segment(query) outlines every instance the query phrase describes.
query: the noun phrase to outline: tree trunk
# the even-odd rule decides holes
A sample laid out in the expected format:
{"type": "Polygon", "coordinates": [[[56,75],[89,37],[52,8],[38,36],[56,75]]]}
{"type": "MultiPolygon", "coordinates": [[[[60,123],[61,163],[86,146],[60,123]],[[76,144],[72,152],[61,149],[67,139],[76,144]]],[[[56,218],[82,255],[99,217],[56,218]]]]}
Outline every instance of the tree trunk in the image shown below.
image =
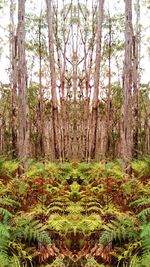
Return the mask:
{"type": "Polygon", "coordinates": [[[10,56],[11,74],[10,78],[11,88],[11,110],[12,118],[11,116],[12,130],[12,158],[16,158],[17,156],[17,37],[15,36],[14,21],[14,5],[13,0],[11,0],[10,3],[10,56]]]}
{"type": "Polygon", "coordinates": [[[133,37],[133,145],[132,156],[135,158],[137,158],[138,152],[138,132],[139,110],[139,61],[140,57],[139,52],[140,32],[140,27],[139,23],[140,15],[140,5],[139,0],[137,0],[136,7],[136,25],[135,34],[133,37]]]}
{"type": "Polygon", "coordinates": [[[131,133],[131,124],[132,112],[131,107],[132,87],[133,72],[132,65],[132,39],[133,35],[132,22],[132,0],[126,0],[125,3],[125,53],[124,64],[123,85],[124,94],[123,97],[123,124],[122,145],[122,157],[125,158],[131,157],[132,148],[131,133]]]}
{"type": "Polygon", "coordinates": [[[53,32],[53,28],[52,9],[52,0],[46,0],[47,8],[47,14],[48,28],[49,46],[49,54],[50,68],[51,82],[51,86],[52,104],[52,110],[53,128],[54,146],[54,150],[55,158],[58,159],[60,158],[59,139],[59,129],[58,114],[58,110],[56,88],[56,82],[55,69],[54,50],[53,32]]]}
{"type": "Polygon", "coordinates": [[[110,154],[111,144],[112,129],[111,116],[111,63],[112,45],[112,29],[110,13],[109,14],[109,33],[108,50],[108,81],[107,98],[107,102],[106,119],[106,149],[105,153],[106,157],[109,157],[111,153],[110,154]]]}
{"type": "Polygon", "coordinates": [[[43,96],[42,79],[42,49],[41,34],[42,34],[41,30],[42,16],[42,12],[41,12],[39,20],[39,115],[39,144],[40,156],[43,157],[44,157],[45,153],[44,138],[44,120],[45,122],[44,113],[44,107],[43,96]]]}
{"type": "Polygon", "coordinates": [[[28,156],[29,150],[28,137],[28,133],[27,126],[28,128],[27,121],[27,70],[26,66],[25,47],[25,0],[19,0],[18,3],[18,86],[19,106],[18,110],[19,122],[19,133],[18,146],[19,158],[22,159],[26,159],[28,156]]]}
{"type": "Polygon", "coordinates": [[[104,0],[99,0],[98,3],[98,13],[97,26],[97,30],[96,49],[96,60],[95,65],[94,84],[94,93],[92,107],[92,114],[91,133],[91,143],[90,154],[90,158],[93,159],[95,158],[96,144],[97,127],[98,111],[98,104],[99,90],[100,72],[101,54],[101,46],[102,32],[103,14],[104,10],[103,9],[104,4],[104,0]]]}

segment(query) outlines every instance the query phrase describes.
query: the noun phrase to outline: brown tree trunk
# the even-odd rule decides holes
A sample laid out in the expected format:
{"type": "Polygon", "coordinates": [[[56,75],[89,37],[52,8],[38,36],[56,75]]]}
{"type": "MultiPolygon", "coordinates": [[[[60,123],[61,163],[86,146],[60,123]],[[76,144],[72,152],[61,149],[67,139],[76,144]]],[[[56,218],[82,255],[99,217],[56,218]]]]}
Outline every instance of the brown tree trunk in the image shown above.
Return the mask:
{"type": "Polygon", "coordinates": [[[122,157],[124,158],[131,157],[132,153],[130,152],[132,151],[131,124],[132,112],[131,107],[132,87],[133,74],[132,63],[132,39],[133,35],[132,20],[132,0],[126,0],[125,3],[125,52],[124,65],[123,84],[123,88],[124,92],[123,97],[123,124],[122,145],[122,157]]]}
{"type": "MultiPolygon", "coordinates": [[[[68,40],[68,36],[66,40],[65,39],[64,35],[63,38],[63,47],[64,45],[63,51],[61,51],[60,42],[58,35],[59,34],[58,31],[58,6],[56,10],[55,9],[56,23],[56,35],[55,33],[56,43],[57,57],[59,73],[60,83],[60,95],[61,113],[61,153],[60,152],[62,160],[63,161],[67,160],[68,156],[67,139],[67,134],[66,129],[67,131],[66,118],[66,111],[65,92],[65,79],[66,61],[66,45],[68,40]],[[63,54],[63,58],[61,57],[61,53],[63,54]]],[[[65,25],[65,18],[63,22],[65,25]]]]}
{"type": "Polygon", "coordinates": [[[98,110],[98,104],[99,90],[100,72],[101,54],[101,46],[102,32],[103,14],[104,10],[103,9],[104,4],[104,0],[99,0],[98,3],[98,10],[97,29],[96,50],[96,60],[95,65],[94,84],[94,93],[92,107],[92,114],[91,133],[91,141],[90,154],[90,158],[93,159],[95,158],[96,144],[97,128],[98,110]]]}
{"type": "Polygon", "coordinates": [[[39,22],[39,115],[39,140],[40,156],[43,157],[44,157],[45,153],[44,140],[45,136],[44,135],[44,131],[45,127],[44,122],[45,121],[44,114],[44,108],[43,95],[42,78],[42,50],[41,33],[42,35],[41,29],[42,17],[42,13],[41,11],[39,22]]]}
{"type": "Polygon", "coordinates": [[[28,131],[27,126],[28,128],[27,119],[27,70],[26,66],[25,47],[25,0],[19,0],[18,3],[18,86],[19,106],[18,110],[19,122],[19,129],[18,148],[19,158],[21,159],[25,159],[28,157],[29,153],[28,135],[28,131]]]}
{"type": "Polygon", "coordinates": [[[109,33],[108,50],[108,81],[107,98],[107,102],[106,119],[106,149],[105,153],[106,157],[108,157],[110,156],[111,142],[112,131],[111,114],[111,63],[112,45],[111,37],[112,33],[111,21],[110,12],[109,15],[109,33]]]}
{"type": "Polygon", "coordinates": [[[49,46],[49,55],[50,67],[51,85],[52,104],[52,111],[53,127],[54,145],[54,150],[55,158],[58,159],[60,158],[59,138],[59,127],[58,114],[58,110],[56,88],[56,82],[55,69],[54,50],[53,30],[52,8],[52,0],[46,0],[47,8],[47,14],[48,28],[49,46]]]}
{"type": "Polygon", "coordinates": [[[10,3],[10,55],[11,73],[10,79],[11,87],[11,111],[12,117],[11,115],[12,131],[12,157],[15,158],[17,157],[17,37],[15,36],[14,21],[14,5],[13,0],[11,0],[10,3]]]}
{"type": "Polygon", "coordinates": [[[140,15],[140,5],[139,0],[137,0],[136,7],[136,25],[135,34],[133,37],[133,143],[132,156],[135,158],[137,158],[138,154],[138,133],[139,109],[139,61],[140,57],[139,52],[140,32],[140,27],[139,23],[140,15]]]}

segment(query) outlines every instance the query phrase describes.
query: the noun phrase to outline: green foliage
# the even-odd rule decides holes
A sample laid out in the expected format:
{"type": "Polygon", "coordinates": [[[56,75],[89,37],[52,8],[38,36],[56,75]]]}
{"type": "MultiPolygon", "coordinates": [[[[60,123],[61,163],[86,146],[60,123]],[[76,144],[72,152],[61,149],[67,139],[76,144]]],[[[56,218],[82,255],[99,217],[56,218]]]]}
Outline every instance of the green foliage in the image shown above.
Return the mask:
{"type": "Polygon", "coordinates": [[[0,176],[0,233],[1,237],[0,244],[0,266],[36,267],[53,266],[96,266],[115,266],[122,267],[127,266],[136,267],[142,266],[147,267],[148,265],[150,246],[150,226],[149,222],[150,214],[149,183],[146,176],[148,163],[148,158],[144,164],[143,160],[131,162],[131,165],[136,166],[131,176],[124,173],[121,168],[122,163],[118,160],[114,162],[105,161],[97,163],[81,163],[77,162],[61,164],[48,162],[36,162],[32,160],[28,162],[29,169],[18,178],[18,170],[20,166],[13,161],[0,160],[1,173],[6,174],[0,176]],[[141,161],[143,165],[139,167],[141,161]]]}
{"type": "Polygon", "coordinates": [[[65,264],[63,263],[63,259],[58,257],[52,262],[54,263],[46,265],[46,267],[65,267],[65,264]]]}
{"type": "Polygon", "coordinates": [[[99,240],[100,244],[106,245],[107,244],[114,241],[118,241],[121,243],[122,240],[127,240],[125,239],[133,240],[131,239],[136,238],[137,233],[136,232],[136,226],[134,221],[132,217],[123,216],[122,218],[118,218],[118,221],[113,221],[107,225],[104,225],[104,230],[105,230],[99,240]]]}
{"type": "Polygon", "coordinates": [[[39,177],[43,175],[45,170],[45,168],[44,164],[40,163],[35,163],[31,165],[28,170],[25,174],[25,176],[29,179],[31,179],[39,177]]]}
{"type": "Polygon", "coordinates": [[[19,166],[19,162],[14,160],[8,160],[4,161],[2,160],[4,159],[0,160],[0,176],[3,176],[10,177],[10,178],[14,176],[18,170],[19,166]]]}
{"type": "Polygon", "coordinates": [[[34,220],[33,222],[31,217],[27,218],[27,214],[26,216],[22,216],[16,219],[18,220],[15,221],[15,225],[13,225],[14,237],[21,240],[24,239],[24,240],[29,242],[30,244],[32,241],[36,241],[40,243],[49,244],[51,243],[51,240],[48,234],[45,230],[46,230],[46,226],[45,226],[38,221],[34,220]]]}
{"type": "Polygon", "coordinates": [[[137,160],[133,161],[131,165],[133,170],[138,176],[139,177],[148,176],[149,178],[150,174],[150,157],[148,157],[143,160],[137,160]]]}
{"type": "Polygon", "coordinates": [[[94,267],[92,266],[99,267],[104,267],[106,266],[102,264],[98,264],[96,260],[95,261],[94,257],[88,257],[87,260],[85,267],[94,267]]]}

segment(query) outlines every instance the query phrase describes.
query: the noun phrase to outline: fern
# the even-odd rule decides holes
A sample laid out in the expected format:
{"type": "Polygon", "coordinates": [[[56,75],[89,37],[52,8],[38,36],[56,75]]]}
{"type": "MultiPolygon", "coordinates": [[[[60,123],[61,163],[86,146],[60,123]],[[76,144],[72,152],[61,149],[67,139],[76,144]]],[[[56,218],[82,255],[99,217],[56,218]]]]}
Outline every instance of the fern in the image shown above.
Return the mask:
{"type": "Polygon", "coordinates": [[[0,222],[0,238],[1,236],[0,241],[0,256],[1,262],[0,260],[1,265],[2,263],[5,264],[1,266],[5,266],[3,267],[7,266],[9,260],[8,253],[8,244],[10,236],[9,229],[7,224],[4,224],[0,222]]]}
{"type": "Polygon", "coordinates": [[[11,214],[7,209],[1,208],[0,209],[0,213],[3,217],[3,221],[5,221],[5,222],[9,220],[12,216],[12,212],[11,214]]]}
{"type": "Polygon", "coordinates": [[[137,234],[134,222],[130,219],[128,218],[127,220],[126,217],[123,221],[123,219],[119,219],[119,221],[113,221],[107,225],[106,225],[103,227],[105,230],[102,234],[99,240],[100,244],[106,245],[111,242],[119,240],[118,241],[120,242],[127,239],[132,239],[137,237],[137,234]]]}
{"type": "Polygon", "coordinates": [[[150,253],[146,253],[146,254],[141,255],[143,256],[139,256],[135,255],[131,260],[129,267],[149,267],[150,259],[150,253]]]}
{"type": "Polygon", "coordinates": [[[16,201],[8,197],[3,197],[1,198],[0,199],[0,205],[7,206],[11,206],[12,207],[21,205],[19,203],[19,202],[16,201]]]}
{"type": "Polygon", "coordinates": [[[22,267],[22,266],[19,259],[16,255],[14,255],[10,258],[9,263],[9,267],[22,267]]]}
{"type": "Polygon", "coordinates": [[[1,176],[5,176],[9,178],[13,178],[16,174],[18,170],[19,166],[19,162],[14,160],[2,160],[0,166],[1,164],[0,174],[1,176]]]}
{"type": "Polygon", "coordinates": [[[141,236],[143,250],[144,252],[149,251],[150,251],[150,222],[141,226],[141,231],[140,238],[141,236]]]}
{"type": "Polygon", "coordinates": [[[131,203],[130,205],[134,205],[138,207],[146,205],[150,205],[150,198],[143,197],[141,198],[140,198],[131,203]]]}
{"type": "Polygon", "coordinates": [[[20,219],[18,219],[16,227],[14,230],[14,234],[15,238],[19,238],[21,240],[22,238],[29,241],[29,242],[34,241],[36,241],[40,243],[51,244],[51,240],[48,234],[45,229],[46,227],[37,221],[31,221],[30,219],[26,219],[22,218],[20,219]]]}
{"type": "Polygon", "coordinates": [[[147,176],[149,177],[150,171],[150,157],[148,157],[143,160],[137,160],[133,161],[131,165],[134,172],[140,177],[147,176]]]}
{"type": "Polygon", "coordinates": [[[85,267],[104,267],[106,266],[102,264],[98,264],[98,262],[93,258],[95,257],[88,257],[87,260],[85,267]]]}
{"type": "Polygon", "coordinates": [[[0,267],[8,267],[9,265],[9,259],[7,255],[6,253],[6,255],[0,251],[0,267]]]}
{"type": "Polygon", "coordinates": [[[25,176],[30,180],[31,180],[33,179],[41,176],[44,175],[45,169],[45,168],[44,164],[40,163],[36,163],[32,164],[29,168],[28,171],[25,172],[25,176]]]}
{"type": "Polygon", "coordinates": [[[63,259],[58,257],[53,261],[54,262],[45,266],[46,267],[65,267],[65,264],[63,263],[63,259]]]}
{"type": "Polygon", "coordinates": [[[141,218],[142,221],[147,221],[148,218],[150,214],[150,207],[148,208],[146,208],[139,213],[138,212],[138,217],[141,218]]]}

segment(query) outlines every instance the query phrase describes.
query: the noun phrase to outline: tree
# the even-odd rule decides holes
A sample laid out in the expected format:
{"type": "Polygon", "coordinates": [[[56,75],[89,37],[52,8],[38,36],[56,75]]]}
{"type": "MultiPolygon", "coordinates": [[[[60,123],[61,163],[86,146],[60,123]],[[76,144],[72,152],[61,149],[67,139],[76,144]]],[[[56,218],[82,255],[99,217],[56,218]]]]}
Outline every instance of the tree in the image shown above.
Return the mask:
{"type": "Polygon", "coordinates": [[[125,51],[124,62],[123,83],[123,125],[122,146],[122,156],[125,158],[130,157],[132,154],[132,147],[131,124],[132,112],[131,108],[132,88],[133,74],[132,61],[133,41],[133,37],[132,16],[132,0],[126,0],[125,3],[125,51]]]}
{"type": "Polygon", "coordinates": [[[18,154],[20,159],[24,159],[28,157],[29,153],[29,139],[28,135],[27,110],[27,69],[26,65],[25,46],[25,0],[18,0],[18,19],[17,38],[18,58],[18,67],[17,65],[18,73],[18,115],[19,119],[18,136],[18,154]]]}
{"type": "Polygon", "coordinates": [[[139,23],[140,17],[140,1],[138,0],[136,2],[135,10],[136,8],[136,22],[135,33],[133,37],[133,141],[132,156],[136,158],[138,154],[138,135],[139,129],[138,131],[139,123],[139,81],[139,77],[140,51],[140,21],[139,23]]]}
{"type": "Polygon", "coordinates": [[[49,46],[49,53],[50,71],[51,87],[52,105],[52,111],[53,129],[54,147],[54,154],[56,159],[59,159],[60,155],[59,140],[59,135],[58,108],[58,104],[56,90],[56,77],[55,68],[54,49],[53,30],[53,21],[52,4],[52,0],[46,0],[47,8],[47,16],[48,28],[49,46]]]}
{"type": "Polygon", "coordinates": [[[18,153],[17,148],[17,55],[18,57],[17,48],[17,37],[15,34],[14,15],[14,5],[13,0],[11,0],[10,3],[10,55],[11,73],[11,77],[10,81],[11,87],[11,93],[12,117],[12,121],[11,119],[12,125],[12,157],[15,158],[16,158],[18,153]]]}
{"type": "Polygon", "coordinates": [[[96,49],[96,57],[95,64],[94,83],[94,92],[92,106],[92,113],[91,132],[91,143],[90,154],[90,158],[93,159],[95,158],[96,144],[97,128],[98,110],[98,104],[99,90],[100,72],[101,54],[101,44],[102,32],[103,16],[103,12],[104,12],[103,8],[104,4],[104,0],[99,0],[98,2],[98,6],[97,25],[97,30],[96,49]]]}

